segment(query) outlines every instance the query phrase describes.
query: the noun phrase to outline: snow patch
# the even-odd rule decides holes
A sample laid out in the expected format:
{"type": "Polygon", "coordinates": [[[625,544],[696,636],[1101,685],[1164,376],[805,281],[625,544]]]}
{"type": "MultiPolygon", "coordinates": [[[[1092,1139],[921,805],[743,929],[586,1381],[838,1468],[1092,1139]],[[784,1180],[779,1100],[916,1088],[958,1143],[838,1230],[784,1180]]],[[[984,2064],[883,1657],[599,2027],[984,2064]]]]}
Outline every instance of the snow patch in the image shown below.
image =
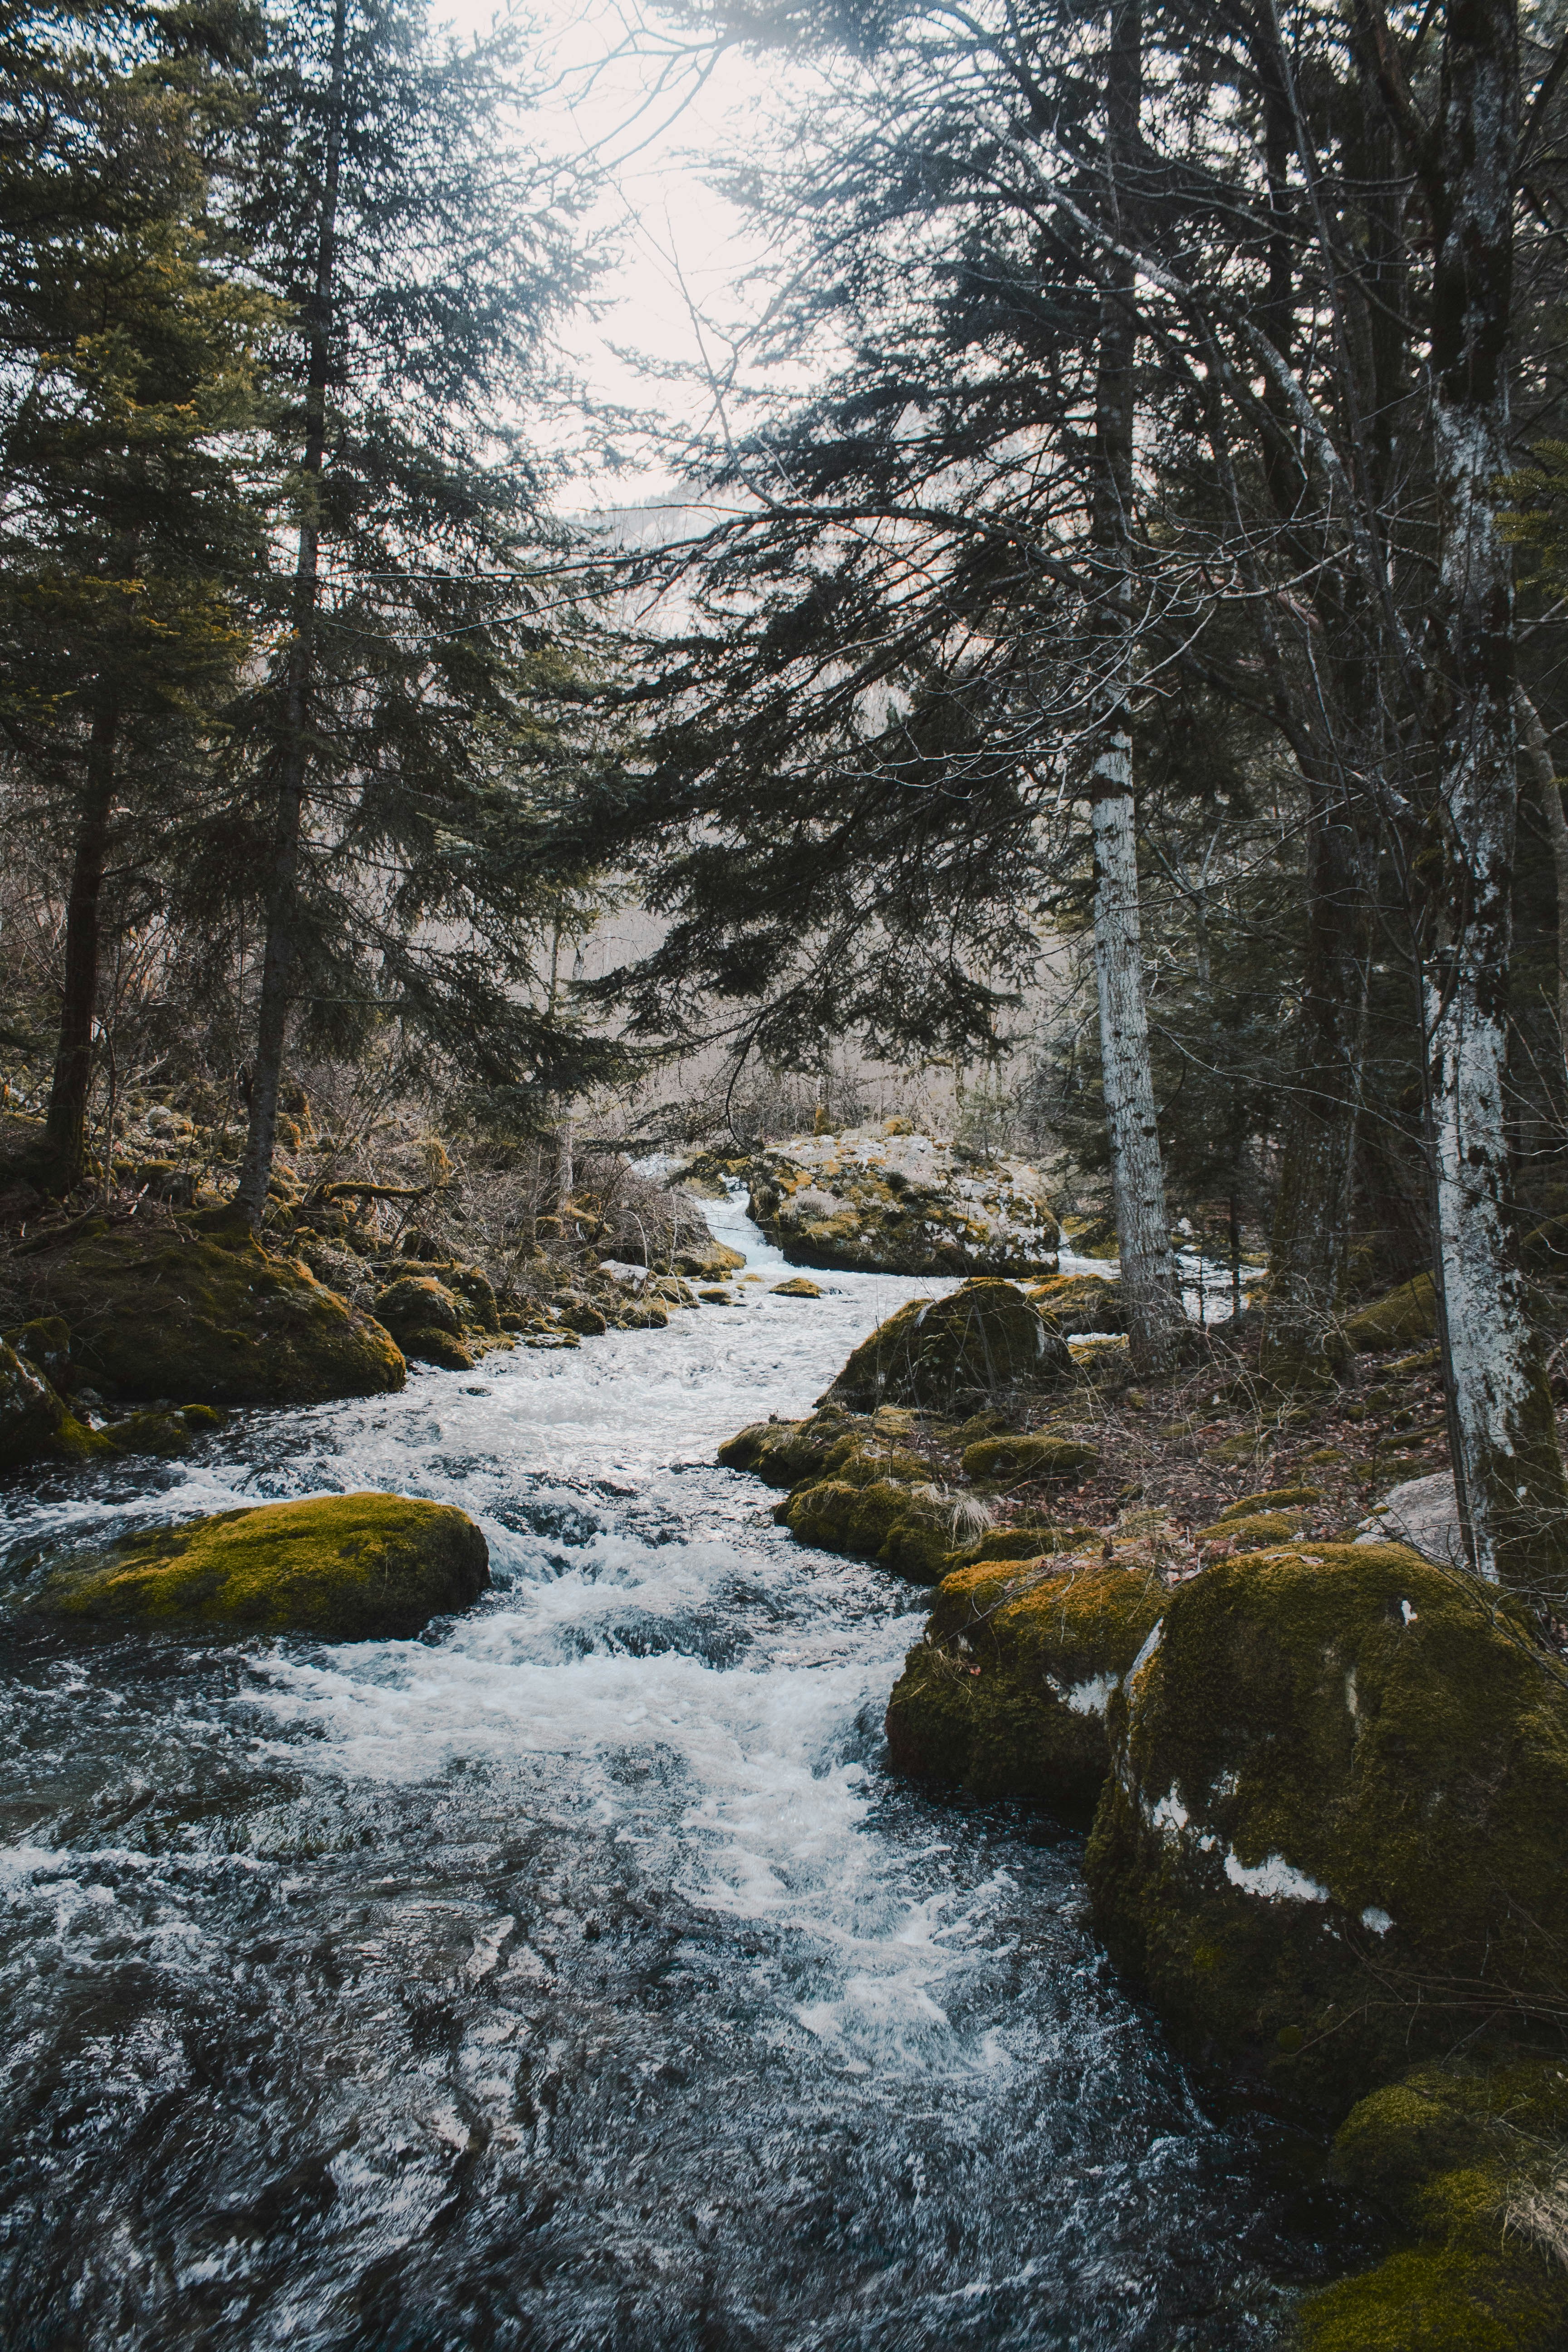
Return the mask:
{"type": "Polygon", "coordinates": [[[1258,1866],[1242,1864],[1233,1847],[1227,1853],[1224,1868],[1227,1880],[1243,1891],[1273,1901],[1289,1900],[1326,1904],[1330,1900],[1329,1890],[1286,1861],[1282,1854],[1271,1853],[1258,1866]]]}

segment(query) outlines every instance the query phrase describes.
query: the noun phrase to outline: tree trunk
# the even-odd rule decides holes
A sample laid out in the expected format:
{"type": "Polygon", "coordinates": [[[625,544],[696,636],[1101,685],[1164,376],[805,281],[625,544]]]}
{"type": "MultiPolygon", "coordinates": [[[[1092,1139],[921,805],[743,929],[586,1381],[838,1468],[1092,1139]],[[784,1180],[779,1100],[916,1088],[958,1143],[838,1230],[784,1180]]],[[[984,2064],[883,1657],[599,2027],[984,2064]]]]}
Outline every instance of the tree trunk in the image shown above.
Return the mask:
{"type": "Polygon", "coordinates": [[[119,719],[113,696],[104,689],[99,697],[90,731],[67,913],[62,998],[57,1051],[46,1124],[44,1177],[50,1189],[66,1195],[82,1181],[85,1167],[87,1110],[93,1065],[93,1028],[99,988],[101,942],[101,898],[107,858],[114,786],[114,763],[119,719]]]}
{"type": "MultiPolygon", "coordinates": [[[[1096,388],[1096,430],[1090,530],[1095,569],[1093,626],[1102,664],[1097,746],[1089,781],[1095,874],[1094,933],[1103,1083],[1122,1288],[1128,1302],[1131,1358],[1141,1371],[1162,1370],[1173,1360],[1184,1321],[1167,1218],[1144,994],[1133,813],[1131,713],[1133,611],[1132,522],[1135,276],[1130,264],[1111,259],[1102,297],[1096,388]]],[[[1141,101],[1141,0],[1114,0],[1106,82],[1106,202],[1112,232],[1124,234],[1128,168],[1137,153],[1141,101]]]]}
{"type": "Polygon", "coordinates": [[[1474,1567],[1521,1587],[1562,1591],[1568,1560],[1568,1496],[1551,1403],[1504,1205],[1509,1191],[1504,1097],[1517,791],[1511,568],[1495,523],[1496,484],[1507,469],[1507,342],[1510,318],[1513,184],[1518,142],[1517,27],[1513,0],[1449,0],[1435,160],[1426,178],[1435,235],[1432,336],[1436,476],[1441,539],[1435,637],[1438,656],[1435,710],[1444,870],[1432,904],[1432,947],[1425,977],[1427,1096],[1436,1225],[1435,1255],[1455,1479],[1474,1567]]]}
{"type": "Polygon", "coordinates": [[[307,312],[308,365],[300,531],[293,596],[293,638],[286,677],[284,716],[267,894],[266,935],[250,1088],[248,1129],[237,1200],[254,1231],[261,1227],[272,1165],[299,920],[298,879],[314,672],[314,642],[320,575],[320,494],[326,446],[326,389],[329,376],[339,182],[342,130],[346,0],[335,0],[327,152],[322,187],[314,293],[307,312]]]}
{"type": "Polygon", "coordinates": [[[1366,1027],[1371,938],[1363,854],[1347,798],[1310,787],[1307,885],[1308,936],[1296,1057],[1271,1253],[1267,1322],[1259,1364],[1264,1377],[1283,1385],[1318,1385],[1330,1380],[1345,1354],[1337,1322],[1346,1278],[1356,1139],[1366,1027]]]}
{"type": "Polygon", "coordinates": [[[1564,813],[1545,730],[1533,703],[1521,689],[1516,698],[1523,750],[1533,772],[1553,857],[1557,909],[1557,971],[1556,1015],[1561,1055],[1568,1062],[1568,816],[1564,813]]]}

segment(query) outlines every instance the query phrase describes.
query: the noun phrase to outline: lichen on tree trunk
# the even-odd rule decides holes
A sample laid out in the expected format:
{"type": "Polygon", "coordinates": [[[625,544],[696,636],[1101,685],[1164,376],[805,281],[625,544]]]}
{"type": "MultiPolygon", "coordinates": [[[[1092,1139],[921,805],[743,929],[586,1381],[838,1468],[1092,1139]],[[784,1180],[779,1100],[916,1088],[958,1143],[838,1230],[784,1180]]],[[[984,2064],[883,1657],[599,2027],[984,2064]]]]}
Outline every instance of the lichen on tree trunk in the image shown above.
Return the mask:
{"type": "Polygon", "coordinates": [[[1512,0],[1472,0],[1448,7],[1438,118],[1426,177],[1435,231],[1432,310],[1433,439],[1440,538],[1433,711],[1441,869],[1431,888],[1424,994],[1429,1138],[1436,1203],[1435,1268],[1439,1293],[1454,1469],[1474,1566],[1515,1585],[1562,1592],[1568,1566],[1568,1500],[1555,1425],[1505,1207],[1509,1192],[1505,1093],[1518,758],[1511,568],[1494,510],[1507,460],[1507,352],[1511,312],[1512,210],[1518,145],[1518,26],[1512,0]]]}

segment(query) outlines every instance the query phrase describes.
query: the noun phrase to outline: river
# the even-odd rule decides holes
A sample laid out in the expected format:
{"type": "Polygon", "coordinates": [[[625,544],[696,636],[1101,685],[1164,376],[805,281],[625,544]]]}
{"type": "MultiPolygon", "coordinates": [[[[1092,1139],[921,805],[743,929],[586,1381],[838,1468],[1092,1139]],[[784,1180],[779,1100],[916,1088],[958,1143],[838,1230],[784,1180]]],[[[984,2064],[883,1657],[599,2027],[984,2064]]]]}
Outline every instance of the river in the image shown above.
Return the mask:
{"type": "Polygon", "coordinates": [[[675,1315],[668,1328],[486,1359],[481,1373],[416,1372],[399,1397],[238,1418],[195,1459],[14,1481],[5,1494],[5,1573],[14,1591],[87,1536],[241,1501],[376,1486],[460,1503],[486,1529],[495,1583],[480,1605],[414,1642],[221,1643],[6,1629],[1,1684],[0,1961],[7,2018],[0,2142],[0,2338],[10,2352],[130,2347],[224,2352],[894,2352],[1008,2347],[1224,2352],[1268,2343],[1299,2284],[1342,2265],[1344,2220],[1310,2141],[1248,2110],[1205,2111],[1152,2023],[1120,1990],[1085,1918],[1079,1842],[1023,1811],[947,1804],[885,1775],[880,1720],[923,1597],[878,1569],[805,1549],[772,1523],[766,1489],[713,1465],[716,1444],[747,1420],[805,1410],[877,1317],[932,1283],[826,1275],[820,1301],[773,1297],[784,1266],[732,1203],[710,1215],[763,1276],[742,1306],[675,1315]]]}

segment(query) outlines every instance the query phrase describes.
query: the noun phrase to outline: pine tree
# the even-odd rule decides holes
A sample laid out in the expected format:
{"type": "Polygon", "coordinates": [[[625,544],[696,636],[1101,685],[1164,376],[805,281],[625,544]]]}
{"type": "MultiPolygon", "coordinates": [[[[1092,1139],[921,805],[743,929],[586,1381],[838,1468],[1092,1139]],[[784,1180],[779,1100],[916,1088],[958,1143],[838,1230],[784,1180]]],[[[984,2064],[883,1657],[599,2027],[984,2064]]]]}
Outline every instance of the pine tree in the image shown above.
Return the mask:
{"type": "Polygon", "coordinates": [[[289,1020],[405,1020],[437,1038],[473,1080],[510,1101],[540,1097],[594,1058],[582,1035],[531,1002],[527,983],[535,937],[565,890],[584,884],[584,860],[532,818],[574,756],[567,716],[587,689],[544,612],[571,602],[550,574],[564,568],[564,540],[547,517],[544,478],[521,442],[521,404],[537,374],[547,325],[583,281],[571,221],[572,194],[511,148],[517,57],[504,37],[465,49],[436,41],[418,5],[397,0],[332,0],[272,18],[251,135],[252,177],[243,216],[260,280],[294,311],[286,401],[273,443],[293,567],[278,583],[275,631],[264,680],[240,713],[237,787],[245,796],[264,882],[266,946],[248,1086],[249,1129],[237,1200],[254,1224],[263,1214],[289,1020]]]}
{"type": "Polygon", "coordinates": [[[75,16],[33,10],[8,19],[0,99],[12,130],[4,184],[0,322],[10,395],[4,422],[4,561],[0,588],[0,722],[13,749],[53,802],[55,825],[72,841],[58,1046],[38,1178],[68,1192],[82,1175],[107,879],[112,863],[184,759],[210,767],[214,731],[248,646],[246,583],[259,568],[262,517],[243,465],[243,437],[258,418],[272,305],[234,277],[208,216],[210,149],[235,101],[230,62],[208,53],[215,26],[200,27],[195,55],[185,45],[192,27],[129,11],[96,18],[97,47],[80,47],[75,16]]]}

